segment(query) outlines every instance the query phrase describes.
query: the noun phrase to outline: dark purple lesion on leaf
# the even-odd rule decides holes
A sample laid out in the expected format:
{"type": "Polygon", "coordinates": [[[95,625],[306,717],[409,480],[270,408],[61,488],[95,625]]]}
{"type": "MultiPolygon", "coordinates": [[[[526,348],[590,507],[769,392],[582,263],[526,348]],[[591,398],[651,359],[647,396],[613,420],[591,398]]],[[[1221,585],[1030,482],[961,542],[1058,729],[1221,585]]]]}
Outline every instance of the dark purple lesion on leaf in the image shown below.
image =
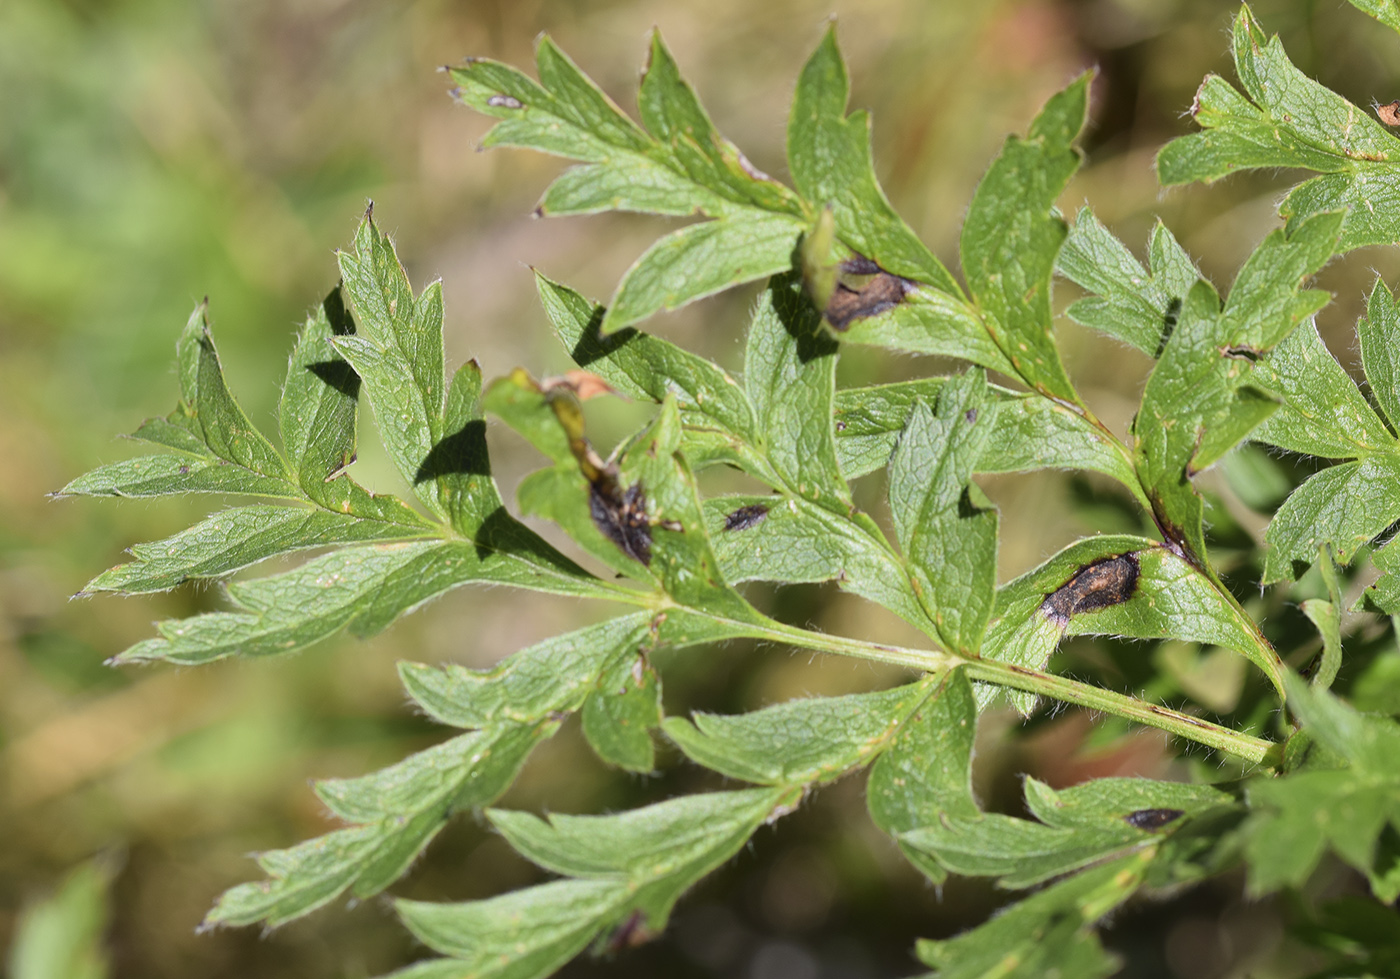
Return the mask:
{"type": "Polygon", "coordinates": [[[766,504],[751,504],[737,508],[726,516],[723,531],[740,531],[753,528],[763,521],[771,507],[766,504]]]}
{"type": "Polygon", "coordinates": [[[1135,551],[1101,558],[1083,565],[1062,585],[1046,597],[1040,608],[1046,617],[1063,628],[1074,615],[1123,603],[1133,598],[1140,575],[1139,560],[1135,551]]]}
{"type": "Polygon", "coordinates": [[[826,320],[835,330],[845,332],[855,320],[881,314],[895,308],[915,287],[915,283],[887,272],[871,259],[858,255],[841,263],[839,267],[840,276],[823,312],[826,320]]]}
{"type": "Polygon", "coordinates": [[[615,926],[602,944],[602,955],[612,956],[627,949],[638,947],[656,937],[656,932],[647,926],[644,913],[640,910],[634,910],[621,922],[615,926]]]}
{"type": "Polygon", "coordinates": [[[1146,808],[1129,813],[1123,817],[1125,822],[1137,829],[1148,831],[1155,831],[1161,829],[1185,815],[1184,810],[1172,808],[1146,808]]]}
{"type": "Polygon", "coordinates": [[[590,515],[598,529],[624,553],[644,565],[649,565],[651,559],[652,537],[652,523],[647,514],[644,488],[640,481],[625,489],[621,487],[615,475],[605,471],[590,481],[589,502],[590,515]]]}

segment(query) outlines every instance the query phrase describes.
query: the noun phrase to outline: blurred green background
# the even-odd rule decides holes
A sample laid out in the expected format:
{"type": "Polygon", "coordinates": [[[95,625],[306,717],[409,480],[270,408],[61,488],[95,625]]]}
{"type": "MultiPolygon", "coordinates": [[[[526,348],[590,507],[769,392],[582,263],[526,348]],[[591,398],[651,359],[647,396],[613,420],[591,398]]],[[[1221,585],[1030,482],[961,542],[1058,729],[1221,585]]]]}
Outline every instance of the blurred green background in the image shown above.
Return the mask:
{"type": "MultiPolygon", "coordinates": [[[[442,736],[407,710],[392,665],[400,658],[485,665],[595,613],[562,598],[459,591],[369,642],[337,641],[280,661],[111,670],[102,661],[150,633],[152,620],[217,607],[218,590],[188,588],[154,599],[68,599],[131,544],[171,534],[202,513],[199,501],[51,501],[45,496],[85,470],[133,451],[114,436],[174,406],[173,340],[193,304],[207,294],[227,373],[253,418],[268,422],[296,327],[336,278],[333,249],[348,242],[368,198],[418,286],[443,278],[450,362],[477,357],[489,377],[521,364],[542,375],[565,365],[534,302],[529,264],[602,300],[663,223],[619,216],[539,221],[529,213],[559,163],[517,151],[474,152],[488,122],[451,102],[438,67],[480,54],[528,66],[535,36],[544,30],[629,109],[649,30],[657,25],[718,124],[764,170],[783,177],[783,132],[793,79],[832,13],[852,72],[854,106],[874,110],[877,167],[896,206],[951,267],[964,204],[1006,132],[1024,129],[1043,99],[1087,66],[1098,65],[1086,167],[1061,203],[1068,214],[1085,202],[1139,251],[1159,213],[1219,285],[1270,227],[1286,175],[1247,175],[1217,186],[1159,191],[1150,162],[1163,141],[1192,128],[1186,111],[1205,72],[1229,74],[1228,25],[1237,7],[1217,0],[769,0],[527,0],[384,2],[357,0],[0,0],[0,949],[12,942],[22,913],[95,853],[101,861],[77,881],[112,894],[103,942],[113,977],[371,976],[421,955],[381,901],[333,907],[266,936],[252,930],[194,934],[217,893],[258,873],[247,853],[292,844],[333,827],[305,784],[308,778],[363,774],[442,736]]],[[[980,884],[928,889],[865,820],[859,780],[829,789],[698,890],[663,939],[611,962],[576,962],[566,974],[749,976],[761,979],[894,976],[912,972],[911,939],[946,935],[985,915],[999,899],[980,884]]],[[[1108,938],[1142,976],[1288,975],[1279,919],[1226,882],[1184,901],[1124,912],[1108,938]]],[[[738,644],[665,662],[668,710],[739,710],[795,696],[884,686],[897,674],[738,644]]],[[[1012,799],[1019,770],[1062,784],[1102,773],[1170,774],[1179,764],[1156,736],[1087,739],[1088,721],[1070,713],[1015,739],[1015,719],[996,714],[982,727],[984,797],[1012,799]]],[[[1303,69],[1362,105],[1400,96],[1400,40],[1342,3],[1267,1],[1254,9],[1303,69]]],[[[1084,532],[1137,527],[1099,483],[1040,473],[985,482],[1003,512],[1002,577],[1020,572],[1084,532]]],[[[708,784],[699,772],[674,767],[652,780],[621,776],[598,763],[569,728],[536,756],[504,805],[600,812],[708,784]]],[[[442,900],[486,896],[539,878],[468,816],[449,829],[395,893],[442,900]]],[[[1148,363],[1067,324],[1062,333],[1072,373],[1099,414],[1125,432],[1148,363]]],[[[736,368],[748,290],[698,304],[647,326],[736,368]]],[[[1375,269],[1394,282],[1395,255],[1376,249],[1334,264],[1321,279],[1338,297],[1319,322],[1338,359],[1355,369],[1352,324],[1375,269]]],[[[899,627],[827,588],[757,595],[770,608],[830,631],[897,636],[899,627]]],[[[848,383],[931,371],[940,365],[853,351],[841,366],[848,383]]],[[[506,493],[538,460],[493,432],[495,465],[506,493]]],[[[374,489],[396,491],[383,457],[367,444],[356,473],[374,489]]],[[[1264,519],[1234,503],[1219,520],[1256,541],[1264,519]]],[[[600,408],[599,430],[620,435],[636,409],[600,408]]]]}

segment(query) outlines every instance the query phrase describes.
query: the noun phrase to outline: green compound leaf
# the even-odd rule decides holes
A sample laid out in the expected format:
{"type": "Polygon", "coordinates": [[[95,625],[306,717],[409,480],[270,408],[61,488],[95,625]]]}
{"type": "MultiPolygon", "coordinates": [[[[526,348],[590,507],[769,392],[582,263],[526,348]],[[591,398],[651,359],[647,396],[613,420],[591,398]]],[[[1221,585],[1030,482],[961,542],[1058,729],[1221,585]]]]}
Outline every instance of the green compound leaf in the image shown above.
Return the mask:
{"type": "Polygon", "coordinates": [[[1317,558],[1319,546],[1332,545],[1337,561],[1348,564],[1358,548],[1384,532],[1397,516],[1396,494],[1400,492],[1400,456],[1377,455],[1324,469],[1304,482],[1276,513],[1265,535],[1267,551],[1263,583],[1294,579],[1317,558]]]}
{"type": "Polygon", "coordinates": [[[948,815],[902,835],[904,844],[934,856],[947,871],[964,875],[996,877],[1003,888],[1024,889],[1153,843],[1185,827],[1195,817],[1235,804],[1231,795],[1209,787],[1136,778],[1104,779],[1058,792],[1031,778],[1025,783],[1026,805],[1038,822],[985,812],[974,816],[948,815]]]}
{"type": "Polygon", "coordinates": [[[1260,384],[1281,397],[1280,408],[1251,434],[1251,439],[1295,452],[1330,459],[1356,459],[1374,452],[1395,452],[1396,440],[1347,373],[1327,349],[1312,322],[1302,324],[1254,367],[1254,374],[1260,384]]]}
{"type": "MultiPolygon", "coordinates": [[[[1359,547],[1382,534],[1400,512],[1393,502],[1400,487],[1400,443],[1308,325],[1278,347],[1263,365],[1267,384],[1285,396],[1280,422],[1264,425],[1254,437],[1290,450],[1349,461],[1318,472],[1303,483],[1276,512],[1264,537],[1269,546],[1262,580],[1264,584],[1297,578],[1317,557],[1322,546],[1343,564],[1349,563],[1359,547]]],[[[1391,346],[1400,340],[1400,317],[1390,291],[1378,280],[1370,296],[1366,315],[1358,323],[1363,365],[1374,396],[1385,412],[1398,411],[1391,346]]]]}
{"type": "MultiPolygon", "coordinates": [[[[1165,185],[1214,180],[1243,169],[1297,167],[1323,174],[1296,186],[1279,207],[1291,232],[1311,216],[1322,212],[1348,209],[1337,248],[1344,252],[1364,245],[1393,243],[1400,235],[1397,206],[1400,202],[1400,143],[1372,115],[1304,75],[1290,62],[1278,37],[1267,38],[1247,6],[1235,18],[1232,55],[1245,95],[1217,76],[1208,76],[1198,92],[1191,111],[1203,131],[1171,141],[1157,156],[1158,177],[1165,185]]],[[[1377,4],[1363,8],[1375,15],[1377,4]]]]}
{"type": "MultiPolygon", "coordinates": [[[[1250,619],[1228,602],[1207,576],[1166,547],[1145,538],[1126,536],[1099,536],[1074,543],[1036,569],[1001,587],[981,651],[982,657],[1042,670],[1062,635],[1111,635],[1135,638],[1176,638],[1234,649],[1247,657],[1281,692],[1284,669],[1278,656],[1260,635],[1250,619]]],[[[1025,712],[1034,701],[1022,697],[1014,702],[1025,712]]]]}
{"type": "Polygon", "coordinates": [[[792,252],[805,225],[788,215],[754,211],[687,226],[660,239],[631,266],[625,274],[600,326],[605,334],[627,327],[663,310],[671,310],[735,286],[783,272],[792,267],[792,252]]]}
{"type": "Polygon", "coordinates": [[[886,691],[837,697],[801,699],[736,716],[696,713],[691,721],[672,717],[663,724],[666,733],[692,761],[732,778],[764,785],[801,785],[831,781],[864,764],[885,749],[913,710],[927,699],[933,681],[925,680],[886,691]]]}
{"type": "Polygon", "coordinates": [[[230,585],[227,593],[238,611],[210,613],[157,623],[159,637],[136,644],[115,658],[118,663],[163,660],[190,665],[209,662],[232,655],[259,656],[289,652],[313,644],[345,628],[359,636],[373,635],[403,615],[455,586],[474,581],[503,583],[561,594],[610,598],[616,588],[585,576],[574,567],[550,565],[536,555],[511,553],[461,541],[427,541],[347,547],[309,562],[293,571],[230,585]]]}
{"type": "Polygon", "coordinates": [[[763,436],[765,457],[793,494],[845,516],[852,511],[850,492],[838,465],[832,411],[838,345],[820,325],[820,316],[802,292],[797,275],[774,279],[761,299],[750,326],[745,361],[745,386],[763,436]]]}
{"type": "Polygon", "coordinates": [[[363,382],[365,394],[374,410],[380,435],[402,477],[427,506],[445,516],[429,457],[445,434],[444,406],[445,402],[441,283],[432,283],[416,299],[390,240],[380,232],[368,213],[356,233],[353,252],[338,253],[344,288],[358,317],[359,332],[334,338],[335,349],[348,361],[363,382]]]}
{"type": "Polygon", "coordinates": [[[1080,401],[1066,374],[1054,341],[1051,285],[1056,258],[1067,235],[1065,223],[1054,209],[1055,201],[1081,162],[1073,143],[1085,123],[1090,74],[1085,74],[1050,100],[1034,120],[1025,138],[1010,136],[975,192],[962,232],[960,244],[963,272],[992,337],[1030,388],[1075,405],[1080,401]]]}
{"type": "Polygon", "coordinates": [[[657,641],[649,613],[635,613],[545,641],[518,652],[490,671],[475,671],[452,665],[436,668],[407,662],[399,667],[407,691],[437,721],[470,731],[419,753],[384,770],[364,777],[319,782],[316,793],[335,815],[353,825],[285,850],[262,854],[258,861],[271,880],[237,886],[225,894],[209,915],[206,925],[264,923],[275,926],[318,908],[347,890],[360,899],[377,893],[395,881],[454,813],[490,804],[509,786],[532,749],[556,731],[566,715],[584,706],[602,679],[621,664],[629,668],[637,655],[657,641]]]}
{"type": "Polygon", "coordinates": [[[1374,895],[1384,903],[1393,903],[1400,894],[1400,854],[1393,839],[1400,830],[1400,774],[1394,760],[1400,756],[1400,727],[1391,719],[1362,715],[1326,691],[1309,685],[1291,673],[1287,678],[1289,706],[1302,725],[1302,731],[1333,754],[1344,767],[1304,769],[1277,779],[1251,781],[1246,792],[1252,813],[1243,828],[1251,892],[1263,895],[1284,886],[1300,886],[1316,867],[1324,852],[1330,851],[1368,877],[1374,895]]]}
{"type": "Polygon", "coordinates": [[[207,306],[202,303],[191,315],[176,344],[182,398],[176,408],[167,418],[149,420],[133,437],[179,451],[181,455],[145,456],[101,467],[69,483],[57,495],[101,495],[142,497],[192,492],[205,492],[265,496],[304,501],[305,497],[279,452],[255,427],[228,390],[207,320],[207,306]]]}
{"type": "Polygon", "coordinates": [[[887,310],[853,319],[841,334],[842,340],[849,343],[873,346],[920,354],[955,357],[1014,377],[1017,371],[989,333],[978,313],[962,299],[930,288],[920,287],[905,292],[902,299],[887,310]]]}
{"type": "MultiPolygon", "coordinates": [[[[1076,411],[1060,403],[1032,393],[1018,392],[988,383],[988,398],[982,409],[992,430],[974,467],[978,473],[1024,472],[1048,468],[1098,471],[1118,481],[1147,504],[1131,462],[1121,445],[1076,411]]],[[[935,377],[837,391],[835,407],[836,448],[841,470],[850,479],[886,466],[917,400],[935,405],[948,378],[935,377]]]]}
{"type": "Polygon", "coordinates": [[[638,101],[647,131],[632,121],[545,36],[537,50],[538,84],[509,66],[478,58],[452,71],[457,99],[501,121],[483,139],[483,146],[514,145],[585,162],[565,172],[545,193],[538,211],[548,215],[627,210],[676,216],[702,215],[710,219],[674,232],[654,244],[626,273],[600,326],[601,334],[620,330],[665,309],[673,309],[726,288],[790,269],[793,250],[807,222],[804,205],[792,192],[755,169],[730,142],[720,137],[658,36],[654,35],[638,101]]]}
{"type": "Polygon", "coordinates": [[[1262,388],[1268,377],[1254,378],[1254,363],[1325,302],[1326,295],[1300,289],[1301,281],[1330,259],[1342,216],[1326,213],[1298,226],[1290,236],[1276,231],[1267,236],[1240,271],[1223,311],[1212,287],[1203,281],[1193,286],[1183,305],[1180,318],[1148,380],[1134,428],[1138,472],[1162,532],[1193,564],[1206,568],[1202,500],[1192,486],[1191,477],[1216,462],[1278,408],[1279,396],[1262,388]]]}
{"type": "Polygon", "coordinates": [[[734,443],[734,458],[745,458],[745,448],[757,442],[755,416],[742,387],[720,367],[663,339],[629,328],[603,337],[600,330],[605,310],[571,289],[536,273],[536,283],[541,301],[558,338],[578,366],[598,375],[623,394],[660,403],[674,392],[685,429],[682,442],[693,465],[696,461],[689,448],[700,438],[715,432],[734,443]]]}
{"type": "Polygon", "coordinates": [[[648,773],[655,768],[655,753],[650,731],[662,725],[661,683],[659,676],[647,659],[644,651],[639,650],[636,656],[619,658],[599,678],[582,709],[583,732],[589,743],[603,760],[630,771],[648,773]]]}
{"type": "Polygon", "coordinates": [[[1154,229],[1149,247],[1149,273],[1125,246],[1103,226],[1087,207],[1081,210],[1058,257],[1057,271],[1092,294],[1071,304],[1066,313],[1077,322],[1099,330],[1156,358],[1161,352],[1175,324],[1188,291],[1202,277],[1170,231],[1159,222],[1154,229]]]}
{"type": "Polygon", "coordinates": [[[761,825],[795,806],[801,794],[793,789],[764,789],[687,796],[613,816],[551,815],[547,821],[525,813],[496,810],[487,813],[493,824],[526,858],[569,878],[485,900],[456,904],[398,901],[395,908],[411,931],[429,947],[453,959],[426,962],[394,974],[398,978],[483,976],[533,979],[550,974],[610,928],[623,940],[660,932],[682,892],[738,851],[761,825]]]}
{"type": "Polygon", "coordinates": [[[188,580],[219,578],[275,555],[325,546],[436,536],[421,521],[390,523],[321,510],[261,505],[227,509],[168,539],[134,546],[131,551],[136,560],[110,569],[87,584],[83,592],[113,591],[135,593],[169,590],[188,580]]]}
{"type": "Polygon", "coordinates": [[[988,402],[984,374],[976,367],[945,385],[940,393],[936,413],[917,401],[889,465],[889,502],[897,536],[904,551],[918,597],[933,620],[946,647],[963,655],[974,655],[979,648],[996,595],[997,514],[970,480],[992,427],[984,412],[988,402]]]}
{"type": "Polygon", "coordinates": [[[788,163],[797,189],[814,208],[831,206],[839,237],[856,252],[867,257],[892,274],[923,283],[961,303],[962,293],[950,274],[893,210],[875,178],[870,146],[870,116],[864,111],[846,115],[850,83],[832,25],[800,74],[786,132],[788,163]]]}
{"type": "MultiPolygon", "coordinates": [[[[876,826],[899,840],[901,834],[948,816],[974,817],[979,811],[971,790],[971,759],[976,730],[977,708],[970,683],[961,670],[956,669],[936,680],[937,689],[908,717],[888,749],[874,762],[867,785],[867,807],[876,826]]],[[[942,867],[927,854],[901,843],[901,849],[912,864],[938,884],[948,876],[942,867]]]]}

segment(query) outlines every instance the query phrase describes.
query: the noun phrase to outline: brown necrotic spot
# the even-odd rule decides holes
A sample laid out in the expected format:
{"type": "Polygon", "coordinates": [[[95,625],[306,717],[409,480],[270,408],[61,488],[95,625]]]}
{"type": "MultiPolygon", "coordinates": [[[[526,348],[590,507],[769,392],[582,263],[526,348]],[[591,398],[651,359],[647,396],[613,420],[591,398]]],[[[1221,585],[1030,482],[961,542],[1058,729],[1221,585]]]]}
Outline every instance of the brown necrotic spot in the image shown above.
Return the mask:
{"type": "Polygon", "coordinates": [[[873,261],[862,256],[856,256],[840,265],[841,277],[824,310],[825,319],[836,330],[845,331],[854,320],[880,314],[889,310],[902,301],[914,284],[883,270],[873,261]],[[859,279],[869,276],[863,283],[859,279]]]}
{"type": "Polygon", "coordinates": [[[764,504],[752,504],[738,508],[726,516],[723,530],[728,531],[739,531],[749,529],[759,524],[765,519],[770,507],[764,504]]]}
{"type": "Polygon", "coordinates": [[[1134,594],[1139,576],[1139,562],[1136,554],[1132,552],[1098,559],[1079,568],[1072,577],[1047,597],[1040,608],[1048,618],[1064,626],[1073,615],[1127,602],[1134,594]]]}
{"type": "Polygon", "coordinates": [[[652,535],[651,524],[646,512],[644,491],[640,482],[622,491],[615,480],[605,475],[591,482],[589,498],[590,515],[600,531],[626,554],[644,565],[649,565],[651,557],[652,535]]]}
{"type": "Polygon", "coordinates": [[[1378,117],[1385,125],[1394,127],[1400,125],[1400,100],[1395,100],[1390,103],[1376,106],[1375,110],[1378,117]]]}
{"type": "Polygon", "coordinates": [[[1180,818],[1185,814],[1183,810],[1171,808],[1148,808],[1135,811],[1123,817],[1125,821],[1135,828],[1148,831],[1158,830],[1180,818]]]}

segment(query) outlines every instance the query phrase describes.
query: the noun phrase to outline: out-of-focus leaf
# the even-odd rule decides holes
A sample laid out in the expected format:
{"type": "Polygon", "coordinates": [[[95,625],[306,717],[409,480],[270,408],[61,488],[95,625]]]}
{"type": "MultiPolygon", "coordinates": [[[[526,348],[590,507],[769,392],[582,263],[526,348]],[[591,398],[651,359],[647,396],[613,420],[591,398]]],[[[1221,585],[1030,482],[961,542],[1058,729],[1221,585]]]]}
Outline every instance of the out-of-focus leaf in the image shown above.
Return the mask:
{"type": "Polygon", "coordinates": [[[1097,920],[1127,900],[1140,886],[1154,853],[1148,848],[1083,872],[1017,903],[979,927],[954,938],[940,941],[920,940],[915,949],[921,961],[937,970],[928,979],[982,979],[991,975],[1009,979],[1037,979],[1052,975],[1089,979],[1109,976],[1119,968],[1119,960],[1105,952],[1092,929],[1097,920]]]}
{"type": "Polygon", "coordinates": [[[7,957],[7,975],[12,979],[104,979],[110,972],[108,957],[103,947],[103,935],[108,919],[108,892],[113,875],[113,866],[100,858],[80,866],[68,874],[55,894],[26,908],[19,916],[7,957]]]}
{"type": "Polygon", "coordinates": [[[1337,569],[1328,550],[1324,546],[1319,556],[1318,565],[1328,592],[1328,599],[1307,599],[1301,605],[1302,611],[1317,628],[1323,640],[1323,654],[1312,679],[1313,686],[1324,690],[1330,688],[1340,668],[1342,657],[1342,642],[1340,628],[1340,619],[1342,612],[1340,587],[1337,569]]]}
{"type": "Polygon", "coordinates": [[[1397,5],[1396,0],[1348,0],[1352,5],[1368,14],[1400,33],[1400,5],[1397,5]]]}
{"type": "Polygon", "coordinates": [[[1250,781],[1246,791],[1252,814],[1243,828],[1251,892],[1262,894],[1303,883],[1328,849],[1369,878],[1374,895],[1384,903],[1393,903],[1400,894],[1400,856],[1386,840],[1400,830],[1400,726],[1391,719],[1362,715],[1325,690],[1312,686],[1291,674],[1286,677],[1290,707],[1308,736],[1345,762],[1345,767],[1296,771],[1281,778],[1250,781]]]}

